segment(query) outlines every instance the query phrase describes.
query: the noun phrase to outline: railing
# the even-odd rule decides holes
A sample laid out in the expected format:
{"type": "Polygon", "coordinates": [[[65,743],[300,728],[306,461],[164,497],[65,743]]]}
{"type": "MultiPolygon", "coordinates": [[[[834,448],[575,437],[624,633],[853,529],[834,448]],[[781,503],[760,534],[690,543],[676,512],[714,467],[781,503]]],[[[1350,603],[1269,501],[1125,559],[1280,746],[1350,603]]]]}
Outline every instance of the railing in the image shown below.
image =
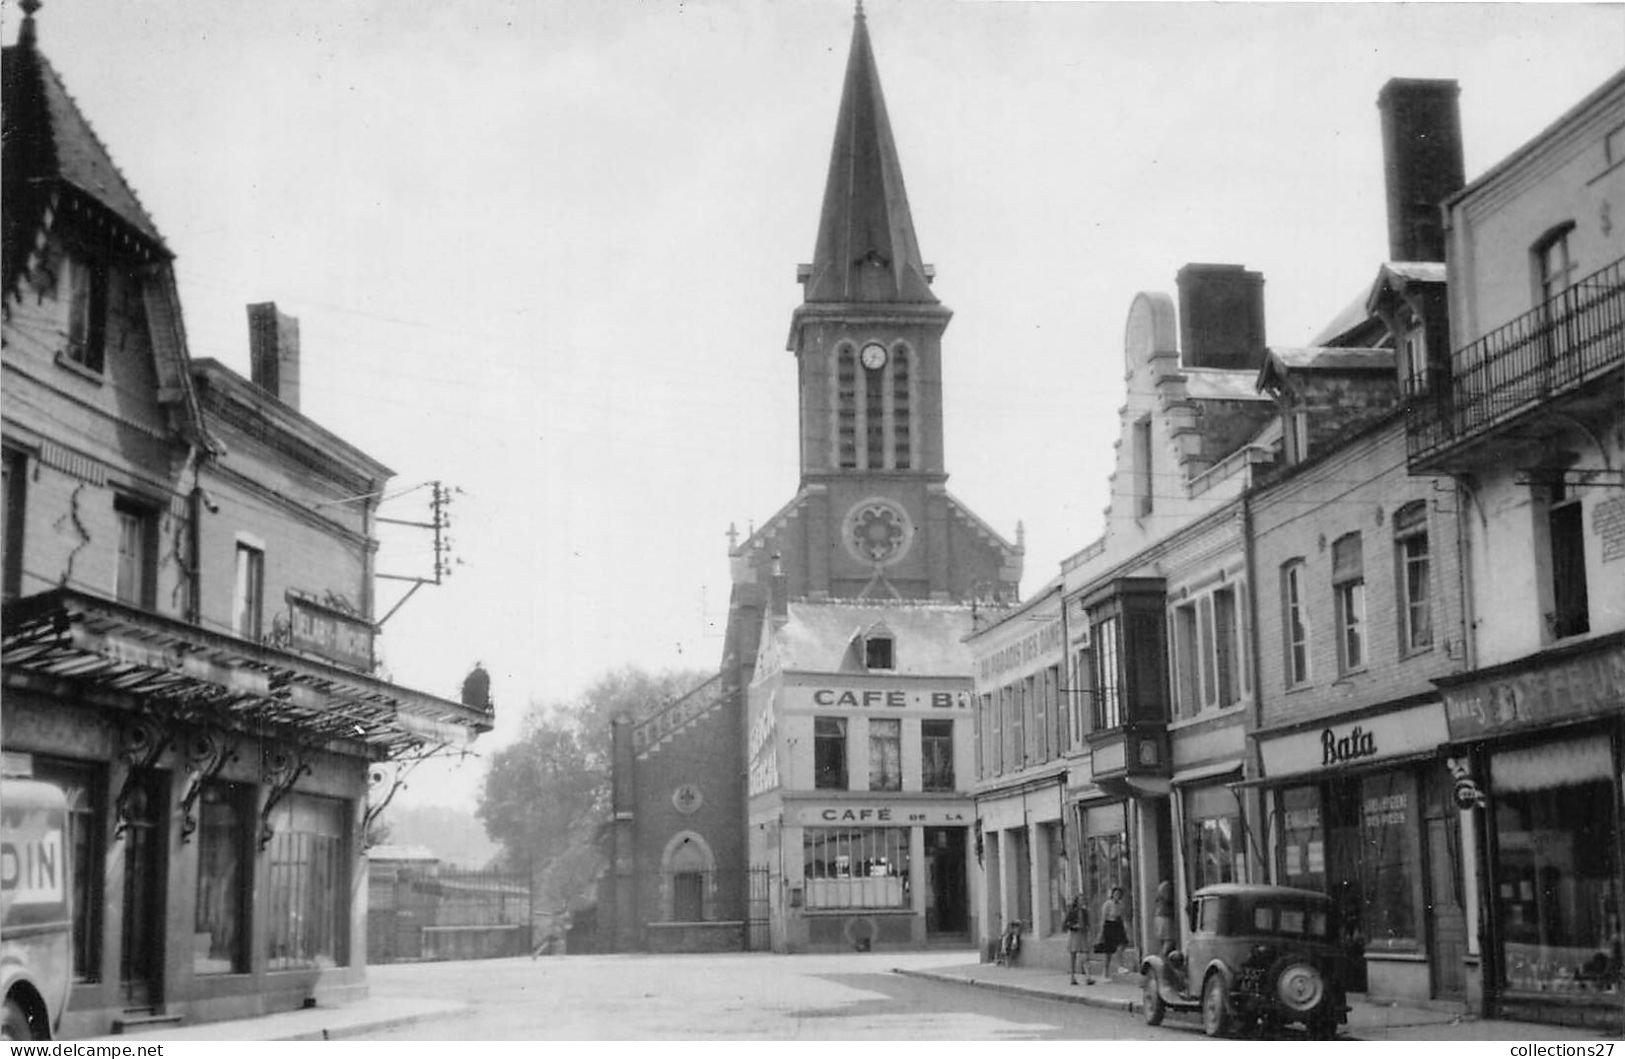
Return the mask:
{"type": "Polygon", "coordinates": [[[1449,378],[1424,374],[1407,382],[1407,434],[1410,463],[1423,462],[1451,446],[1504,423],[1625,363],[1625,258],[1582,279],[1549,300],[1452,354],[1449,378]]]}

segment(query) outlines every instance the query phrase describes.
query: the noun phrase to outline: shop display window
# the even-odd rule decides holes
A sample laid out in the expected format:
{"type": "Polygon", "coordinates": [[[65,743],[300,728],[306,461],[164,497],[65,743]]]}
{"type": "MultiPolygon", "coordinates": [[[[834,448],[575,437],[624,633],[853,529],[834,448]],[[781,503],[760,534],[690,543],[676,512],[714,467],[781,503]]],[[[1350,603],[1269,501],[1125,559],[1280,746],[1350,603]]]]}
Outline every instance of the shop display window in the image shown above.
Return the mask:
{"type": "Polygon", "coordinates": [[[1491,756],[1495,838],[1494,896],[1501,933],[1501,976],[1508,991],[1578,995],[1620,992],[1622,941],[1616,853],[1620,822],[1615,804],[1609,741],[1600,736],[1507,751],[1491,756]]]}
{"type": "Polygon", "coordinates": [[[1069,901],[1067,856],[1062,828],[1058,822],[1049,822],[1038,825],[1047,853],[1047,885],[1049,924],[1049,933],[1063,933],[1062,925],[1069,901]]]}
{"type": "Polygon", "coordinates": [[[910,834],[909,828],[809,828],[803,832],[805,905],[808,909],[909,908],[910,834]]]}
{"type": "Polygon", "coordinates": [[[1279,877],[1285,885],[1320,891],[1326,888],[1326,852],[1320,793],[1316,786],[1283,789],[1280,798],[1280,824],[1279,877]]]}
{"type": "Polygon", "coordinates": [[[268,847],[269,915],[269,968],[275,970],[345,966],[348,962],[345,916],[349,895],[349,862],[345,855],[346,803],[334,799],[295,794],[287,797],[272,814],[273,833],[268,847]]]}
{"type": "Polygon", "coordinates": [[[1362,923],[1366,948],[1412,950],[1419,946],[1418,924],[1421,889],[1417,794],[1414,776],[1407,772],[1391,771],[1368,775],[1360,781],[1360,807],[1362,923]]]}
{"type": "Polygon", "coordinates": [[[248,933],[247,924],[248,893],[252,882],[252,787],[211,780],[203,786],[199,804],[198,852],[199,859],[194,926],[193,970],[195,974],[240,973],[247,970],[248,933]]]}

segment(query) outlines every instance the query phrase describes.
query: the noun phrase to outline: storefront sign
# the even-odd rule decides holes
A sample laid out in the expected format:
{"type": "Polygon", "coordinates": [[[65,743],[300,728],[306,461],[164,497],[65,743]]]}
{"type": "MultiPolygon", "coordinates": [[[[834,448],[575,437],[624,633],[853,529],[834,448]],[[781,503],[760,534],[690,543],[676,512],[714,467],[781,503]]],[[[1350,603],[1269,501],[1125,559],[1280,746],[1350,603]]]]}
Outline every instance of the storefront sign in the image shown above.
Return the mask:
{"type": "Polygon", "coordinates": [[[935,709],[944,710],[969,708],[968,691],[942,688],[856,687],[825,686],[812,688],[790,687],[779,689],[778,700],[782,708],[820,711],[839,710],[935,709]]]}
{"type": "Polygon", "coordinates": [[[290,646],[295,650],[317,655],[328,660],[369,673],[373,666],[373,626],[364,620],[303,597],[290,594],[287,598],[290,610],[290,646]]]}
{"type": "Polygon", "coordinates": [[[786,826],[900,826],[921,825],[932,826],[970,824],[974,814],[967,806],[958,803],[950,806],[862,803],[853,802],[830,804],[802,804],[785,807],[785,822],[786,826]]]}
{"type": "Polygon", "coordinates": [[[1336,723],[1261,741],[1260,748],[1265,775],[1270,777],[1296,774],[1344,765],[1356,764],[1434,748],[1447,741],[1444,704],[1435,702],[1387,714],[1362,718],[1358,723],[1336,723]]]}
{"type": "Polygon", "coordinates": [[[1057,618],[1018,641],[996,650],[978,659],[978,676],[982,681],[990,683],[1007,671],[1052,658],[1059,658],[1063,653],[1062,622],[1057,618]]]}
{"type": "Polygon", "coordinates": [[[1443,690],[1450,737],[1457,740],[1476,737],[1485,733],[1572,717],[1619,711],[1625,701],[1625,648],[1617,648],[1580,658],[1568,659],[1541,668],[1443,690]]]}

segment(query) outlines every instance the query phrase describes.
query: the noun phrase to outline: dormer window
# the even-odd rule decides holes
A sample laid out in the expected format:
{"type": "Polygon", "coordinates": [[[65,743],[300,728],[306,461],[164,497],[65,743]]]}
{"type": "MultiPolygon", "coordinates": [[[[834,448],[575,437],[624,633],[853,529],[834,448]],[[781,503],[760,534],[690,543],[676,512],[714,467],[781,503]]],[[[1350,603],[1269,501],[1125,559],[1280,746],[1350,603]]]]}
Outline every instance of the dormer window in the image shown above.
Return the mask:
{"type": "Polygon", "coordinates": [[[864,659],[866,670],[891,670],[895,668],[894,639],[890,633],[885,631],[872,631],[864,637],[864,659]]]}
{"type": "Polygon", "coordinates": [[[87,370],[98,373],[104,370],[109,304],[109,271],[105,263],[69,257],[67,261],[67,274],[70,300],[66,348],[63,352],[65,359],[87,370]]]}

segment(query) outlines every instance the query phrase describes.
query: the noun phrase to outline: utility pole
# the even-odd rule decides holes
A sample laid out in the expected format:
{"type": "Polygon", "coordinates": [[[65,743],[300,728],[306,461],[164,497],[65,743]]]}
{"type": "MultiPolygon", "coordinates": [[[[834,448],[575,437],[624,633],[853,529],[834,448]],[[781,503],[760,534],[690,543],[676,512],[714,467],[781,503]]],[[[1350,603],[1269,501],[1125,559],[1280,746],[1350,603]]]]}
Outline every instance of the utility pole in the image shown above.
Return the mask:
{"type": "Polygon", "coordinates": [[[462,492],[437,480],[431,483],[430,517],[427,521],[397,519],[378,516],[376,522],[427,530],[432,534],[433,556],[431,576],[377,573],[375,578],[408,582],[411,586],[403,597],[375,624],[380,628],[424,585],[439,585],[452,574],[454,566],[462,563],[452,557],[453,542],[449,534],[452,494],[462,492]]]}

